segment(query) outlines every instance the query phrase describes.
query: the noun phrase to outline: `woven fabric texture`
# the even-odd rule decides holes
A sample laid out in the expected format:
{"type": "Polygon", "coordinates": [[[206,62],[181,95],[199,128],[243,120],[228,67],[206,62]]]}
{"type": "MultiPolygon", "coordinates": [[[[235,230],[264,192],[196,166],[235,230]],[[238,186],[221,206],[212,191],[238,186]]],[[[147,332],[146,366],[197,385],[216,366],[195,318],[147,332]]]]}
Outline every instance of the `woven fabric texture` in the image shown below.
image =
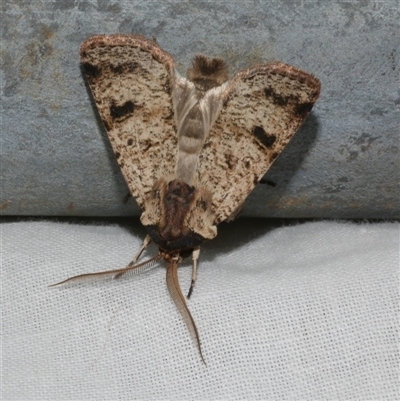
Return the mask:
{"type": "MultiPolygon", "coordinates": [[[[199,330],[207,366],[203,365],[196,348],[168,294],[165,283],[165,265],[161,262],[153,270],[134,277],[54,288],[46,286],[74,275],[123,267],[130,261],[144,238],[144,231],[139,224],[128,229],[123,225],[75,224],[47,222],[2,223],[2,400],[189,400],[216,399],[289,400],[395,400],[400,398],[398,387],[398,318],[399,223],[308,222],[299,224],[274,225],[255,219],[240,219],[232,224],[221,226],[218,237],[202,246],[198,278],[189,306],[199,330]]],[[[190,285],[191,262],[189,257],[180,270],[181,287],[185,293],[190,285]]],[[[158,251],[152,245],[143,257],[154,255],[158,251]]]]}

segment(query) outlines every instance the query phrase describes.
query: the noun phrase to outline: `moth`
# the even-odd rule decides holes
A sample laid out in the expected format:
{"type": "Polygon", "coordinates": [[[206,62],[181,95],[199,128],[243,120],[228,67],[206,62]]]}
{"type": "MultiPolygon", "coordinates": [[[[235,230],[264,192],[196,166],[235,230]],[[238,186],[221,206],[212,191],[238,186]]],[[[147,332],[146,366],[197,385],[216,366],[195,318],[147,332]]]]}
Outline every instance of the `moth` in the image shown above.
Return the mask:
{"type": "Polygon", "coordinates": [[[223,60],[199,55],[195,56],[185,78],[176,73],[174,59],[154,41],[138,36],[117,34],[109,36],[95,36],[82,43],[80,54],[82,66],[99,114],[104,124],[117,160],[130,191],[142,211],[141,221],[148,233],[137,255],[126,268],[76,276],[55,285],[101,277],[117,278],[128,273],[138,273],[152,267],[156,261],[164,259],[167,265],[166,282],[171,297],[193,337],[203,361],[199,334],[179,285],[177,270],[182,259],[191,255],[193,262],[192,278],[188,298],[192,293],[195,284],[201,243],[217,236],[217,224],[233,220],[240,212],[248,195],[262,178],[306,118],[319,96],[321,83],[316,77],[292,66],[279,62],[258,65],[241,71],[229,79],[227,66],[223,60]],[[152,241],[158,246],[159,253],[147,261],[137,263],[143,251],[152,241]]]}

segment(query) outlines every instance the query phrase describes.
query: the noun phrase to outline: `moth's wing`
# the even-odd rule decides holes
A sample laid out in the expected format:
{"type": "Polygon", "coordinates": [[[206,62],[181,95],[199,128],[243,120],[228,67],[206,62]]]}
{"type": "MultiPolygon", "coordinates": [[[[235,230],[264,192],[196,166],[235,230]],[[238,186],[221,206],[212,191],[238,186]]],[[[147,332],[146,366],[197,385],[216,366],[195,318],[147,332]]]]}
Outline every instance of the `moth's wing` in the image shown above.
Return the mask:
{"type": "Polygon", "coordinates": [[[197,102],[197,98],[196,94],[195,85],[189,80],[183,77],[178,77],[175,82],[173,94],[173,99],[175,115],[178,133],[182,124],[185,118],[189,112],[197,102]]]}
{"type": "MultiPolygon", "coordinates": [[[[215,224],[234,217],[251,191],[260,180],[303,122],[319,96],[320,82],[317,78],[294,67],[279,62],[255,67],[239,72],[228,84],[221,95],[221,111],[210,131],[199,157],[197,172],[197,184],[206,188],[212,193],[212,208],[215,215],[215,224]]],[[[217,103],[208,107],[219,107],[217,103]]]]}
{"type": "Polygon", "coordinates": [[[81,61],[94,99],[99,113],[104,123],[117,160],[130,190],[143,211],[146,197],[159,177],[173,176],[175,167],[177,140],[175,127],[172,95],[175,79],[174,62],[171,56],[160,48],[157,43],[139,36],[125,35],[114,35],[110,36],[94,36],[81,45],[81,61]]]}

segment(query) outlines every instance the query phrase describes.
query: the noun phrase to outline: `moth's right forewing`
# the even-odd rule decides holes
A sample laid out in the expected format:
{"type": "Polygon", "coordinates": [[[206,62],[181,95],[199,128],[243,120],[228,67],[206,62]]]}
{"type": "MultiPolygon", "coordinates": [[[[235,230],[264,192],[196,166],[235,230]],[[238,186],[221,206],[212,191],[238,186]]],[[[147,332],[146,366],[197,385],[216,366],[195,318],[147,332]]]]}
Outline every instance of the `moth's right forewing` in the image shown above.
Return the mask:
{"type": "Polygon", "coordinates": [[[176,161],[177,135],[176,137],[172,94],[175,81],[174,63],[172,57],[164,51],[154,42],[139,36],[125,35],[114,35],[110,36],[95,36],[83,43],[81,49],[81,61],[94,99],[99,113],[104,123],[116,157],[130,191],[141,208],[145,209],[146,198],[159,178],[173,175],[176,161]]]}
{"type": "Polygon", "coordinates": [[[200,186],[208,189],[212,194],[212,207],[216,224],[235,216],[249,194],[293,136],[308,114],[319,95],[320,83],[315,77],[291,66],[280,63],[272,63],[267,65],[257,66],[240,72],[229,82],[222,95],[223,106],[205,142],[199,158],[197,177],[200,186]]]}

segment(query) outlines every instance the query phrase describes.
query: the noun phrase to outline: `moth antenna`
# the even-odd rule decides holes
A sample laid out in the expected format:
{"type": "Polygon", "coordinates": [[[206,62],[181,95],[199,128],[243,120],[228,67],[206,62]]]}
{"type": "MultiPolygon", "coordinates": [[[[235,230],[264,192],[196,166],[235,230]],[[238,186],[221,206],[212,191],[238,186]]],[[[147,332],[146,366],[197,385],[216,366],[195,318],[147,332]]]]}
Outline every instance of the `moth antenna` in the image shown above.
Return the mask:
{"type": "Polygon", "coordinates": [[[75,276],[55,284],[49,285],[49,287],[53,287],[63,285],[69,283],[75,282],[76,283],[81,282],[92,281],[99,278],[106,279],[110,278],[113,279],[118,278],[124,275],[129,274],[136,275],[151,269],[155,264],[159,260],[162,258],[161,254],[157,254],[157,255],[148,260],[133,266],[128,265],[126,268],[107,271],[95,273],[89,273],[75,276]]]}
{"type": "Polygon", "coordinates": [[[146,235],[146,236],[141,247],[133,259],[129,264],[127,267],[129,267],[134,266],[134,265],[138,260],[140,257],[142,253],[149,245],[152,241],[151,237],[148,235],[146,235]]]}
{"type": "Polygon", "coordinates": [[[137,275],[145,272],[149,270],[154,267],[157,261],[162,258],[159,254],[154,257],[137,265],[133,266],[131,266],[131,262],[122,272],[119,272],[113,276],[112,275],[112,279],[116,279],[120,278],[124,276],[137,275]]]}
{"type": "Polygon", "coordinates": [[[189,331],[197,346],[202,362],[206,365],[202,352],[199,334],[193,318],[188,308],[184,297],[180,288],[177,270],[178,266],[178,262],[173,260],[168,263],[166,278],[167,286],[170,295],[182,317],[189,331]]]}

